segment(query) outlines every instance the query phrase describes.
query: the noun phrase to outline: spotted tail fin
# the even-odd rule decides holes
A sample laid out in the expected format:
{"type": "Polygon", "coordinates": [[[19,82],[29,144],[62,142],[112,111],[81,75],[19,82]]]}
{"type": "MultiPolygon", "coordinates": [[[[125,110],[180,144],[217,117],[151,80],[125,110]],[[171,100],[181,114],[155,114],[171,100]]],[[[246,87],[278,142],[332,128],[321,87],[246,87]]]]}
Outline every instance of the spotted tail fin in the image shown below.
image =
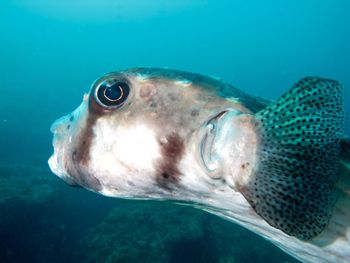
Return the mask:
{"type": "Polygon", "coordinates": [[[335,184],[339,176],[339,157],[344,130],[343,88],[337,81],[313,77],[307,77],[298,82],[295,86],[278,100],[256,114],[258,120],[261,137],[260,147],[257,152],[259,160],[256,171],[242,191],[242,193],[258,214],[274,227],[279,229],[289,235],[294,236],[302,240],[308,240],[318,235],[325,229],[329,222],[337,196],[335,184]]]}

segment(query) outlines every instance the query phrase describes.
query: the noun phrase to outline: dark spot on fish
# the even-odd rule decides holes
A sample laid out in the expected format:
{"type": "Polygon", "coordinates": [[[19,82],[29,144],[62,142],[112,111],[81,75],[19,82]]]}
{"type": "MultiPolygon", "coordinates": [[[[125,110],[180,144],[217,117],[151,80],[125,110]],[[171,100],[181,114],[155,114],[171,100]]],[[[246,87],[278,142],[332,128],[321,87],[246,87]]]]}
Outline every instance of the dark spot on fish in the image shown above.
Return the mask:
{"type": "Polygon", "coordinates": [[[244,169],[250,165],[249,161],[248,163],[247,161],[246,163],[241,165],[241,168],[244,169]]]}
{"type": "Polygon", "coordinates": [[[167,178],[171,177],[170,176],[168,172],[162,172],[162,174],[161,174],[163,178],[167,179],[167,178]]]}
{"type": "Polygon", "coordinates": [[[69,119],[70,123],[71,122],[74,120],[74,116],[72,114],[69,119]]]}
{"type": "Polygon", "coordinates": [[[67,130],[69,130],[71,126],[70,124],[68,125],[67,126],[67,130]]]}
{"type": "Polygon", "coordinates": [[[173,94],[169,94],[169,97],[171,101],[176,101],[177,100],[177,96],[173,94]]]}
{"type": "Polygon", "coordinates": [[[150,107],[152,108],[156,108],[157,107],[157,103],[153,101],[150,103],[150,107]]]}
{"type": "Polygon", "coordinates": [[[185,144],[182,138],[176,133],[172,133],[166,137],[166,142],[160,142],[162,158],[158,167],[157,183],[164,188],[170,188],[171,184],[179,182],[181,174],[179,170],[178,165],[183,155],[185,148],[185,144]]]}
{"type": "Polygon", "coordinates": [[[199,110],[195,109],[191,111],[191,116],[195,117],[199,115],[199,110]]]}

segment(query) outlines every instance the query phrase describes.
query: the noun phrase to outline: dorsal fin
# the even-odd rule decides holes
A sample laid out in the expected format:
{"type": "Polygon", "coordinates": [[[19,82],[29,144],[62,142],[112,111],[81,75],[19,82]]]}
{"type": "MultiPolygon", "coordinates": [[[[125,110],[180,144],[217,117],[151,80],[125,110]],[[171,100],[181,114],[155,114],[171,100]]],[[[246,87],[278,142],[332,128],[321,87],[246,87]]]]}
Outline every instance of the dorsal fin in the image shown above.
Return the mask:
{"type": "Polygon", "coordinates": [[[258,154],[259,162],[255,173],[243,189],[242,193],[258,214],[262,217],[271,225],[281,230],[287,234],[303,240],[309,240],[323,231],[327,225],[331,216],[333,207],[337,199],[337,194],[335,186],[339,173],[338,159],[340,152],[340,146],[344,131],[343,88],[337,81],[315,77],[307,77],[298,82],[294,87],[277,101],[271,104],[265,109],[259,112],[256,116],[260,123],[261,139],[261,144],[258,154]]]}

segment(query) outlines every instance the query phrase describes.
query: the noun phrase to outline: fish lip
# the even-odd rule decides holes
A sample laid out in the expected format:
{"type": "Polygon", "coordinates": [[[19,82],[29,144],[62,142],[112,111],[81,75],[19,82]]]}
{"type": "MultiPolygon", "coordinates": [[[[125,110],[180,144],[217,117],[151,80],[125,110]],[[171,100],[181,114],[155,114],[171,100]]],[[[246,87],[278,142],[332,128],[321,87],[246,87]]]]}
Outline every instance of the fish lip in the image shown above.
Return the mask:
{"type": "Polygon", "coordinates": [[[206,170],[210,173],[213,178],[217,177],[220,175],[215,175],[215,171],[217,170],[218,166],[218,162],[215,160],[213,160],[211,155],[216,136],[217,136],[217,125],[219,121],[228,111],[229,110],[222,110],[207,121],[206,121],[204,125],[204,133],[200,140],[200,148],[199,152],[201,161],[206,170]]]}
{"type": "Polygon", "coordinates": [[[67,162],[64,157],[66,153],[66,149],[61,145],[62,141],[66,139],[65,128],[66,130],[67,125],[70,125],[69,119],[73,114],[69,114],[61,117],[55,120],[50,126],[50,130],[53,135],[52,140],[52,144],[53,152],[51,156],[49,157],[48,162],[49,167],[53,174],[54,174],[68,183],[71,184],[71,179],[64,164],[67,162]]]}

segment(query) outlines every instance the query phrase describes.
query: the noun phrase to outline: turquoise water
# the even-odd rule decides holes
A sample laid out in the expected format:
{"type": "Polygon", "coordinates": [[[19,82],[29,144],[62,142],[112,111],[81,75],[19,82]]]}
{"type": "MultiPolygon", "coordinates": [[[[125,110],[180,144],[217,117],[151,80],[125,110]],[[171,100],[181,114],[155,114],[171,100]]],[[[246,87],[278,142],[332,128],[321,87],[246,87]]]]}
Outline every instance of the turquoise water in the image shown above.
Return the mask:
{"type": "MultiPolygon", "coordinates": [[[[266,241],[244,229],[211,215],[189,208],[164,203],[117,200],[100,196],[78,188],[69,187],[49,171],[47,160],[52,153],[50,127],[54,120],[76,108],[93,81],[106,72],[131,67],[169,67],[219,77],[247,92],[271,99],[276,99],[295,82],[306,75],[317,75],[336,79],[343,83],[348,94],[350,90],[350,21],[348,1],[256,1],[233,1],[193,0],[164,1],[60,0],[2,0],[0,4],[0,231],[0,262],[232,262],[297,262],[266,241]]],[[[349,113],[350,104],[347,99],[346,106],[349,113]]],[[[348,121],[347,135],[350,130],[348,121]]]]}

